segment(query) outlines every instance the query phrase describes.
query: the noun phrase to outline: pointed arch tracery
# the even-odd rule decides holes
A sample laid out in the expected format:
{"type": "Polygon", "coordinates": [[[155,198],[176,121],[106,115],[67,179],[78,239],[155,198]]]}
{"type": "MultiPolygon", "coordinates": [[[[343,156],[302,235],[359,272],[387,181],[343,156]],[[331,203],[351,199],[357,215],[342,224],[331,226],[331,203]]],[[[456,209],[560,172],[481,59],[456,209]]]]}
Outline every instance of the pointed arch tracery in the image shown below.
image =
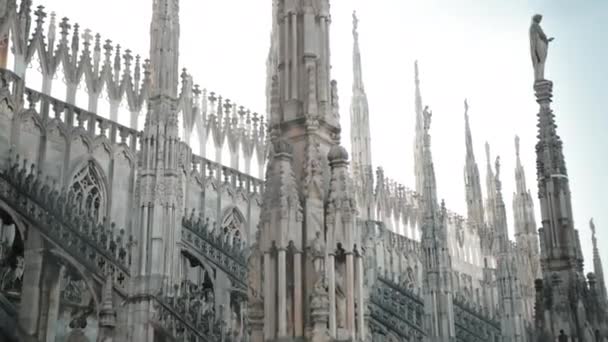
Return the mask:
{"type": "Polygon", "coordinates": [[[245,226],[245,219],[242,213],[236,207],[232,207],[225,210],[222,221],[221,227],[224,233],[224,235],[228,240],[230,244],[238,242],[244,241],[246,237],[245,226]]]}
{"type": "Polygon", "coordinates": [[[74,194],[78,208],[82,212],[89,213],[90,216],[99,221],[105,216],[107,199],[106,194],[105,187],[101,176],[101,172],[92,161],[88,161],[74,176],[71,183],[70,189],[74,194]]]}

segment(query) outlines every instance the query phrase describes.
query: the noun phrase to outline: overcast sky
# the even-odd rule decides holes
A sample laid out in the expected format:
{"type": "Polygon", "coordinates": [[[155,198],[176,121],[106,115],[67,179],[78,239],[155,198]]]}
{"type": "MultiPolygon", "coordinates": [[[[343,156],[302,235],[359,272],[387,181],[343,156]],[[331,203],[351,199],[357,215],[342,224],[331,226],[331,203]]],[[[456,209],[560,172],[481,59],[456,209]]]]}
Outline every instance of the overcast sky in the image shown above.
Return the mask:
{"type": "MultiPolygon", "coordinates": [[[[332,77],[338,81],[344,145],[349,148],[349,106],[352,76],[352,50],[351,13],[356,9],[360,20],[359,28],[364,80],[370,107],[373,164],[384,168],[385,174],[409,187],[414,188],[413,157],[414,121],[414,59],[419,61],[423,101],[434,111],[431,131],[433,152],[439,195],[450,209],[466,215],[463,173],[465,151],[463,101],[467,97],[476,156],[481,172],[484,195],[486,167],[484,143],[490,142],[493,166],[496,154],[501,155],[503,194],[507,208],[510,233],[513,234],[512,198],[515,164],[514,135],[521,137],[522,161],[527,172],[527,183],[536,201],[537,225],[541,223],[538,209],[535,161],[536,115],[538,108],[532,90],[533,76],[529,50],[528,31],[531,16],[537,12],[545,15],[542,25],[547,35],[557,37],[550,47],[545,76],[554,81],[554,110],[564,149],[571,185],[575,225],[579,232],[585,255],[587,272],[592,264],[589,218],[594,217],[598,229],[604,265],[608,263],[608,209],[602,197],[608,193],[608,181],[604,178],[608,164],[608,120],[605,113],[608,48],[606,42],[608,1],[534,0],[333,0],[331,35],[332,77]]],[[[258,112],[265,110],[265,64],[269,44],[271,0],[181,0],[181,35],[180,64],[193,74],[195,82],[258,112]]],[[[36,0],[35,5],[41,4],[81,25],[147,57],[152,0],[36,0]]]]}

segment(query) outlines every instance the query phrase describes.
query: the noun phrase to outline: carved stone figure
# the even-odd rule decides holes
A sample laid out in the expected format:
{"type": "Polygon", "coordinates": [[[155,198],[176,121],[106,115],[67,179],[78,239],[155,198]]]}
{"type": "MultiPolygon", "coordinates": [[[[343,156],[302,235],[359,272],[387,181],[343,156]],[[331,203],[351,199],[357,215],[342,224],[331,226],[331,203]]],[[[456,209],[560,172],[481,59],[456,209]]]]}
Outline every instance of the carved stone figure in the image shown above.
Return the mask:
{"type": "Polygon", "coordinates": [[[313,265],[315,270],[318,274],[322,274],[323,270],[324,259],[325,253],[325,243],[322,236],[320,231],[315,232],[315,237],[311,243],[310,248],[311,256],[313,261],[313,265]]]}
{"type": "Polygon", "coordinates": [[[432,116],[432,111],[430,111],[428,106],[425,106],[424,111],[423,109],[424,126],[424,130],[427,131],[430,129],[431,118],[432,116]]]}
{"type": "Polygon", "coordinates": [[[531,54],[534,71],[535,81],[539,81],[544,80],[544,71],[547,55],[549,42],[553,41],[554,38],[547,38],[540,25],[543,15],[537,14],[532,17],[532,21],[529,32],[530,38],[530,44],[531,54]]]}

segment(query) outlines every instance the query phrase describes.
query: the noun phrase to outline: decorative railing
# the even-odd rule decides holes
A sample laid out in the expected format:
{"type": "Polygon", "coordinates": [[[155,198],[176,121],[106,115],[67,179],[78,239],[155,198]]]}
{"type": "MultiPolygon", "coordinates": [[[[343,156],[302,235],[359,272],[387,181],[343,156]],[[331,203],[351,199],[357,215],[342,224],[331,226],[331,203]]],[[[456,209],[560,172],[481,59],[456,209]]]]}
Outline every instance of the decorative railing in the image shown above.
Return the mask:
{"type": "Polygon", "coordinates": [[[203,219],[202,215],[196,218],[193,210],[191,216],[183,218],[182,243],[188,245],[201,256],[206,260],[223,271],[238,285],[243,289],[247,289],[247,250],[244,242],[219,228],[215,223],[210,224],[209,218],[203,219]]]}
{"type": "MultiPolygon", "coordinates": [[[[231,342],[231,335],[227,333],[227,327],[225,322],[221,319],[222,313],[216,314],[212,292],[192,283],[185,282],[180,285],[176,285],[166,293],[160,293],[154,297],[153,304],[155,308],[155,315],[153,318],[167,333],[178,341],[199,342],[231,342]]],[[[219,310],[223,310],[222,305],[219,310]]]]}
{"type": "Polygon", "coordinates": [[[110,144],[120,144],[130,149],[133,154],[138,150],[140,132],[117,123],[68,103],[61,101],[32,89],[25,87],[24,81],[11,71],[0,68],[0,102],[6,101],[15,113],[25,110],[30,110],[36,113],[44,126],[53,125],[57,127],[66,135],[76,134],[84,134],[93,139],[101,136],[107,138],[110,144]]]}
{"type": "MultiPolygon", "coordinates": [[[[119,107],[124,103],[130,112],[131,128],[136,129],[137,117],[142,110],[150,92],[151,82],[150,62],[109,39],[103,40],[99,34],[94,34],[88,29],[83,29],[77,24],[71,24],[68,18],[57,19],[53,11],[49,15],[43,6],[38,6],[32,13],[32,1],[22,1],[18,7],[16,0],[7,0],[4,10],[0,15],[0,39],[9,36],[13,58],[15,63],[14,70],[19,76],[24,77],[28,65],[38,62],[43,79],[41,92],[49,95],[55,78],[64,80],[67,87],[65,102],[75,104],[78,87],[82,87],[88,97],[88,111],[97,113],[99,99],[105,90],[110,106],[109,119],[117,121],[119,107]]],[[[181,114],[185,141],[190,145],[190,135],[196,126],[202,148],[206,142],[210,136],[217,150],[227,143],[232,153],[242,153],[247,162],[255,152],[259,163],[264,163],[266,143],[266,121],[263,116],[211,91],[207,91],[194,83],[192,76],[184,68],[181,77],[181,88],[178,95],[178,110],[181,114]]]]}
{"type": "Polygon", "coordinates": [[[217,179],[226,184],[231,184],[236,189],[240,189],[249,194],[262,194],[264,189],[264,181],[260,179],[213,161],[197,155],[192,155],[192,171],[199,176],[204,179],[208,178],[213,179],[217,179]]]}
{"type": "Polygon", "coordinates": [[[421,299],[409,290],[401,287],[382,277],[379,277],[376,282],[371,294],[369,304],[370,315],[372,322],[369,324],[382,326],[382,330],[391,331],[401,337],[408,341],[422,341],[426,334],[423,327],[423,321],[424,305],[421,299]]]}
{"type": "Polygon", "coordinates": [[[454,298],[454,310],[456,337],[458,342],[490,342],[497,341],[501,334],[500,323],[493,319],[486,317],[480,308],[472,306],[468,303],[464,302],[457,298],[454,298]]]}
{"type": "Polygon", "coordinates": [[[135,242],[131,236],[127,237],[123,229],[118,229],[113,223],[109,224],[105,221],[100,223],[86,212],[79,212],[76,198],[72,192],[60,191],[37,171],[33,164],[28,172],[25,162],[21,165],[17,156],[6,171],[0,172],[0,198],[21,214],[22,217],[32,223],[32,226],[41,232],[43,236],[86,267],[101,280],[111,277],[116,288],[126,293],[130,273],[131,255],[131,247],[135,242]]]}

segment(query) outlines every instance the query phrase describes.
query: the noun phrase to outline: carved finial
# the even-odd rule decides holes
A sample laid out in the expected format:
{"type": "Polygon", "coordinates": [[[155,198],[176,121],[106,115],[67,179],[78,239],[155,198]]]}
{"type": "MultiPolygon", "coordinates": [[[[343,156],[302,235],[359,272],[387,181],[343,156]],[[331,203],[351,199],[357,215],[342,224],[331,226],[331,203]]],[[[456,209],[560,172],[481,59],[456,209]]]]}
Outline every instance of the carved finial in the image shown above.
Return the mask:
{"type": "Polygon", "coordinates": [[[592,237],[595,238],[596,231],[595,227],[594,220],[592,217],[589,222],[589,225],[592,233],[592,237]]]}
{"type": "Polygon", "coordinates": [[[495,162],[496,176],[495,176],[497,180],[499,179],[500,171],[500,156],[497,156],[495,160],[495,162]]]}
{"type": "Polygon", "coordinates": [[[486,140],[485,146],[486,158],[488,166],[490,166],[490,146],[488,142],[486,140]]]}
{"type": "Polygon", "coordinates": [[[469,108],[467,99],[465,97],[464,101],[465,115],[468,115],[468,110],[469,108]]]}
{"type": "Polygon", "coordinates": [[[358,21],[359,21],[356,14],[356,11],[353,11],[352,15],[353,25],[353,36],[356,38],[358,38],[358,31],[357,33],[358,25],[358,21]]]}
{"type": "Polygon", "coordinates": [[[515,138],[515,143],[516,155],[519,159],[520,153],[520,139],[518,135],[516,135],[515,138]]]}

